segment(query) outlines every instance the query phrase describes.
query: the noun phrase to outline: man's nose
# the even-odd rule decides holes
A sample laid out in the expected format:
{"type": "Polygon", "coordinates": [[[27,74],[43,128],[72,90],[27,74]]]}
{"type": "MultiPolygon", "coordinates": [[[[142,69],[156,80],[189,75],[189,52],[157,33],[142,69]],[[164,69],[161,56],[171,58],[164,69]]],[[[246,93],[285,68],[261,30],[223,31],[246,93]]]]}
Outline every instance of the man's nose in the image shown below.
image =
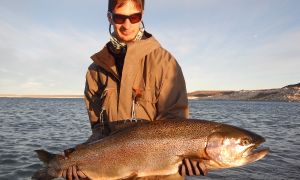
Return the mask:
{"type": "Polygon", "coordinates": [[[127,18],[123,24],[123,27],[127,29],[131,26],[131,23],[129,19],[127,18]]]}

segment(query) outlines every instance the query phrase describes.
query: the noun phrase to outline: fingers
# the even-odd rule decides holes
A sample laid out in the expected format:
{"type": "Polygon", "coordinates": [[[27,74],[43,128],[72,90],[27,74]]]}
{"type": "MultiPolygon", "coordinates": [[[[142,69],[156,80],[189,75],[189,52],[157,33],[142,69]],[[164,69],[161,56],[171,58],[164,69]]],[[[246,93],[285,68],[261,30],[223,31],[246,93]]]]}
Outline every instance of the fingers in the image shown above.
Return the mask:
{"type": "Polygon", "coordinates": [[[200,167],[198,166],[199,162],[197,161],[190,160],[190,161],[192,165],[193,175],[199,176],[200,175],[201,175],[200,167]]]}
{"type": "Polygon", "coordinates": [[[190,176],[194,174],[193,171],[190,160],[186,158],[185,157],[183,164],[184,162],[185,167],[186,165],[187,175],[189,175],[190,176]]]}
{"type": "Polygon", "coordinates": [[[208,171],[205,165],[206,164],[201,163],[201,161],[195,160],[191,160],[187,158],[183,159],[182,163],[179,167],[179,174],[182,176],[195,176],[206,175],[208,171]]]}
{"type": "Polygon", "coordinates": [[[206,176],[208,172],[207,167],[205,166],[206,165],[200,162],[198,162],[199,170],[200,170],[202,175],[206,176]]]}
{"type": "Polygon", "coordinates": [[[80,178],[87,178],[87,177],[82,171],[78,170],[77,173],[80,178]]]}
{"type": "Polygon", "coordinates": [[[185,165],[181,164],[179,167],[179,174],[182,176],[186,176],[187,175],[186,172],[187,174],[186,169],[185,165]]]}
{"type": "Polygon", "coordinates": [[[73,166],[72,168],[72,172],[73,176],[75,179],[75,180],[79,180],[77,173],[77,169],[76,166],[73,166]]]}
{"type": "Polygon", "coordinates": [[[62,171],[62,177],[63,177],[68,180],[79,180],[81,178],[87,178],[87,177],[82,171],[78,170],[77,171],[77,166],[72,166],[67,169],[62,171]]]}
{"type": "Polygon", "coordinates": [[[67,173],[67,178],[68,180],[72,180],[73,178],[73,174],[72,176],[73,169],[72,171],[73,167],[72,166],[68,168],[67,173]]]}

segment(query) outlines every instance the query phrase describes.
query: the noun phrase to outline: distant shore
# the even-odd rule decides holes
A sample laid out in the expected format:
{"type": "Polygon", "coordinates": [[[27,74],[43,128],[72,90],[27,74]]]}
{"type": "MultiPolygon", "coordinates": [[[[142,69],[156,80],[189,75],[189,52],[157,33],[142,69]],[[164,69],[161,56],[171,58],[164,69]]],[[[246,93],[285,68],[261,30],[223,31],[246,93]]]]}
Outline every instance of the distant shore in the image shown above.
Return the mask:
{"type": "Polygon", "coordinates": [[[188,94],[189,99],[204,100],[230,100],[251,101],[272,101],[293,102],[300,102],[300,83],[297,84],[291,85],[289,85],[281,88],[273,89],[251,90],[229,91],[197,91],[189,93],[188,94]]]}

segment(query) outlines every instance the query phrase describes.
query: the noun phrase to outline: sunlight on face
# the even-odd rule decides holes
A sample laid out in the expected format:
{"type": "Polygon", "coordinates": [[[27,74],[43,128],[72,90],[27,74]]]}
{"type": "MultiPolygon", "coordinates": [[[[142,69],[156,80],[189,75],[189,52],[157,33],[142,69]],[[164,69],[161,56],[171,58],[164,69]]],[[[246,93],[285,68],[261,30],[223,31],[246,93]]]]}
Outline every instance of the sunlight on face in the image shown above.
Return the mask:
{"type": "MultiPolygon", "coordinates": [[[[133,41],[135,38],[140,29],[140,22],[133,24],[131,23],[129,19],[126,19],[124,23],[122,24],[116,24],[112,22],[116,35],[117,33],[117,37],[121,42],[125,42],[125,43],[133,41]]],[[[141,9],[136,7],[133,1],[128,1],[125,5],[120,7],[116,7],[113,11],[113,13],[118,14],[126,15],[130,15],[141,12],[142,11],[141,9]]]]}

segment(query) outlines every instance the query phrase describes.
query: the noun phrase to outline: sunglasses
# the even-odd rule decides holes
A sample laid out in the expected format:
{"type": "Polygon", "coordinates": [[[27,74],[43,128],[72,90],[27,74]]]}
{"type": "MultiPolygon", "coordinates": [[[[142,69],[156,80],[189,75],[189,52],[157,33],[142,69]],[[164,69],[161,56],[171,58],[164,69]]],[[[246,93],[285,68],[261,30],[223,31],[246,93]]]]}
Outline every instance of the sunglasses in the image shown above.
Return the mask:
{"type": "Polygon", "coordinates": [[[111,13],[110,14],[114,23],[118,24],[122,24],[127,20],[125,19],[129,19],[132,24],[134,24],[140,22],[142,18],[142,12],[140,12],[138,13],[132,14],[128,16],[126,15],[111,13]]]}

